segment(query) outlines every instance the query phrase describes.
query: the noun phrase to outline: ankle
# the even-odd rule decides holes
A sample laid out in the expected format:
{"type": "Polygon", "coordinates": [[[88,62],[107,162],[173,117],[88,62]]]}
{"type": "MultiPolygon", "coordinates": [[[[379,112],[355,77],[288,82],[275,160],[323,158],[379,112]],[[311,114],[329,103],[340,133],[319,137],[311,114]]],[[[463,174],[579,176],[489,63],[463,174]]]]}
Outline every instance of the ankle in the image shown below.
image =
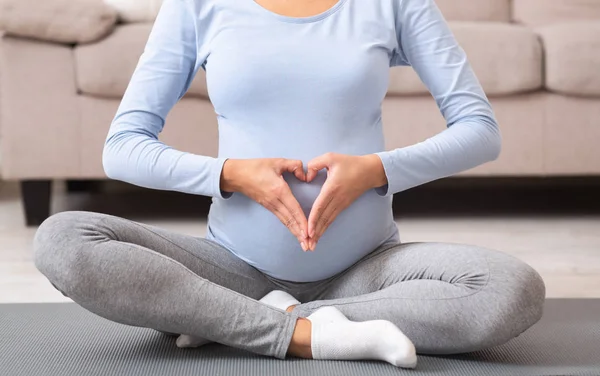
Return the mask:
{"type": "Polygon", "coordinates": [[[311,337],[312,325],[310,321],[303,318],[299,318],[296,323],[296,325],[288,350],[289,355],[298,357],[303,358],[312,359],[311,341],[311,337]]]}
{"type": "Polygon", "coordinates": [[[291,313],[293,310],[297,305],[293,305],[289,306],[286,310],[286,311],[291,313]]]}

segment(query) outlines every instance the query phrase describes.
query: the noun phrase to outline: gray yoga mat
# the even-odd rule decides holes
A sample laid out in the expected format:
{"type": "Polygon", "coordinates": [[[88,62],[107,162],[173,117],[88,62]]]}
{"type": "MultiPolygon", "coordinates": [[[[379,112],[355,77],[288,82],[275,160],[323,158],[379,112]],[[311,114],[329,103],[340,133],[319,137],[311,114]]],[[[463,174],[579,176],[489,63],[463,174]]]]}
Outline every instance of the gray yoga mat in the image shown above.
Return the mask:
{"type": "Polygon", "coordinates": [[[549,376],[562,375],[600,375],[600,300],[588,299],[548,299],[543,319],[527,331],[506,344],[489,350],[454,356],[419,356],[419,364],[416,370],[404,370],[379,362],[316,361],[296,359],[280,360],[264,357],[214,344],[196,349],[177,349],[175,339],[150,329],[126,326],[114,323],[86,311],[73,303],[29,304],[0,304],[0,376],[92,376],[96,375],[157,376],[182,375],[237,376],[298,375],[327,376],[446,375],[466,376],[499,375],[549,376]]]}

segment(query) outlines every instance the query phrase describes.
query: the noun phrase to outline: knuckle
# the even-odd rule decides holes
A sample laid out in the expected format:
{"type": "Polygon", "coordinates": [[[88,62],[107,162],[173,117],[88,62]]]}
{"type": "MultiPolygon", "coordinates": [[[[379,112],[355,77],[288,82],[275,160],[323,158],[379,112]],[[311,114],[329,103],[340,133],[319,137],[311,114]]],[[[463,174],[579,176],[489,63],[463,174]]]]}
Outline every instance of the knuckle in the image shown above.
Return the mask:
{"type": "Polygon", "coordinates": [[[320,225],[324,225],[328,223],[329,219],[329,216],[322,215],[319,219],[318,222],[320,225]]]}
{"type": "Polygon", "coordinates": [[[284,224],[288,229],[292,227],[295,222],[293,218],[291,217],[286,217],[288,218],[284,218],[284,224]]]}
{"type": "Polygon", "coordinates": [[[277,197],[278,197],[282,194],[283,184],[279,183],[273,185],[269,188],[269,192],[273,195],[277,197]]]}
{"type": "Polygon", "coordinates": [[[266,208],[271,211],[272,211],[275,209],[275,205],[273,200],[269,198],[266,197],[259,200],[258,203],[266,208]]]}
{"type": "Polygon", "coordinates": [[[272,161],[272,165],[274,169],[279,170],[282,168],[283,168],[285,160],[282,158],[273,158],[272,161]]]}

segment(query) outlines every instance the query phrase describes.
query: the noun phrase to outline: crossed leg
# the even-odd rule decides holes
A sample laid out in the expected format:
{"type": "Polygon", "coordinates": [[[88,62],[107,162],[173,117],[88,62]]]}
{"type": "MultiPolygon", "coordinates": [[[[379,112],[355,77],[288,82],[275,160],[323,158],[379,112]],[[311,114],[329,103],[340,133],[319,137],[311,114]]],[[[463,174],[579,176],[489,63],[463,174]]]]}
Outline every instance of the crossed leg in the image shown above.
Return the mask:
{"type": "Polygon", "coordinates": [[[84,308],[107,319],[129,325],[146,327],[169,333],[184,333],[264,355],[285,358],[298,318],[296,314],[287,312],[262,303],[257,300],[276,288],[263,274],[218,245],[205,239],[175,233],[113,216],[88,212],[63,212],[50,217],[39,227],[34,240],[34,263],[56,288],[84,308]]]}
{"type": "Polygon", "coordinates": [[[350,319],[356,321],[381,319],[391,321],[413,342],[419,354],[450,354],[468,352],[491,347],[504,343],[522,333],[541,318],[545,294],[545,285],[538,273],[527,264],[505,253],[468,245],[436,243],[407,243],[382,247],[330,281],[313,296],[304,298],[310,302],[297,306],[293,311],[304,317],[324,306],[334,306],[350,319]]]}

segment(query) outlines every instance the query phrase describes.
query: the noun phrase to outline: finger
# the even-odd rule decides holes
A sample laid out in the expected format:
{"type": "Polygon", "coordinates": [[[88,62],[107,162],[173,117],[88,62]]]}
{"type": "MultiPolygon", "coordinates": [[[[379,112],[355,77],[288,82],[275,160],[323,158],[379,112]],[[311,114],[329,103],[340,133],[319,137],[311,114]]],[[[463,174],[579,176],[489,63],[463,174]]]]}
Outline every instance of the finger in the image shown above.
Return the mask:
{"type": "Polygon", "coordinates": [[[314,251],[316,247],[316,243],[314,243],[312,239],[309,238],[307,245],[309,251],[314,251]]]}
{"type": "Polygon", "coordinates": [[[282,193],[280,197],[278,197],[281,203],[287,210],[294,219],[299,232],[299,233],[302,236],[298,239],[302,242],[306,241],[308,235],[307,227],[308,229],[308,222],[306,217],[300,205],[296,199],[293,195],[290,188],[286,183],[286,188],[282,189],[282,193]]]}
{"type": "Polygon", "coordinates": [[[306,174],[305,174],[302,161],[298,160],[284,160],[281,167],[283,169],[279,172],[282,173],[285,171],[289,172],[294,174],[296,178],[302,181],[306,181],[306,174]]]}
{"type": "Polygon", "coordinates": [[[315,201],[309,215],[308,224],[308,234],[310,238],[314,238],[317,233],[317,227],[319,223],[319,219],[328,206],[330,204],[334,197],[327,183],[325,183],[322,188],[321,192],[315,201]]]}
{"type": "Polygon", "coordinates": [[[333,200],[327,207],[318,219],[317,223],[315,236],[311,239],[314,246],[319,242],[322,236],[333,221],[335,217],[337,210],[336,200],[333,200]]]}
{"type": "Polygon", "coordinates": [[[329,168],[332,161],[332,157],[331,153],[327,153],[315,158],[307,163],[307,168],[308,172],[307,173],[307,182],[311,182],[316,176],[319,171],[326,168],[329,168]]]}
{"type": "Polygon", "coordinates": [[[275,214],[278,218],[288,229],[298,240],[300,242],[306,242],[303,240],[300,228],[295,219],[293,215],[285,206],[281,201],[277,200],[277,202],[271,211],[275,214]]]}
{"type": "MultiPolygon", "coordinates": [[[[280,182],[268,190],[268,197],[258,202],[278,217],[281,222],[300,240],[306,237],[301,235],[306,235],[305,228],[307,227],[301,228],[297,222],[296,217],[288,210],[280,199],[282,196],[291,196],[292,200],[295,200],[288,185],[283,178],[280,177],[280,182]]],[[[304,214],[300,208],[300,215],[304,216],[304,214]]],[[[305,217],[303,222],[306,222],[305,217]]]]}
{"type": "Polygon", "coordinates": [[[325,232],[341,211],[342,208],[340,202],[334,198],[323,212],[318,220],[316,234],[314,241],[318,242],[325,232]]]}
{"type": "Polygon", "coordinates": [[[306,243],[307,246],[309,251],[314,252],[315,248],[318,245],[310,238],[308,238],[308,241],[306,243]]]}

